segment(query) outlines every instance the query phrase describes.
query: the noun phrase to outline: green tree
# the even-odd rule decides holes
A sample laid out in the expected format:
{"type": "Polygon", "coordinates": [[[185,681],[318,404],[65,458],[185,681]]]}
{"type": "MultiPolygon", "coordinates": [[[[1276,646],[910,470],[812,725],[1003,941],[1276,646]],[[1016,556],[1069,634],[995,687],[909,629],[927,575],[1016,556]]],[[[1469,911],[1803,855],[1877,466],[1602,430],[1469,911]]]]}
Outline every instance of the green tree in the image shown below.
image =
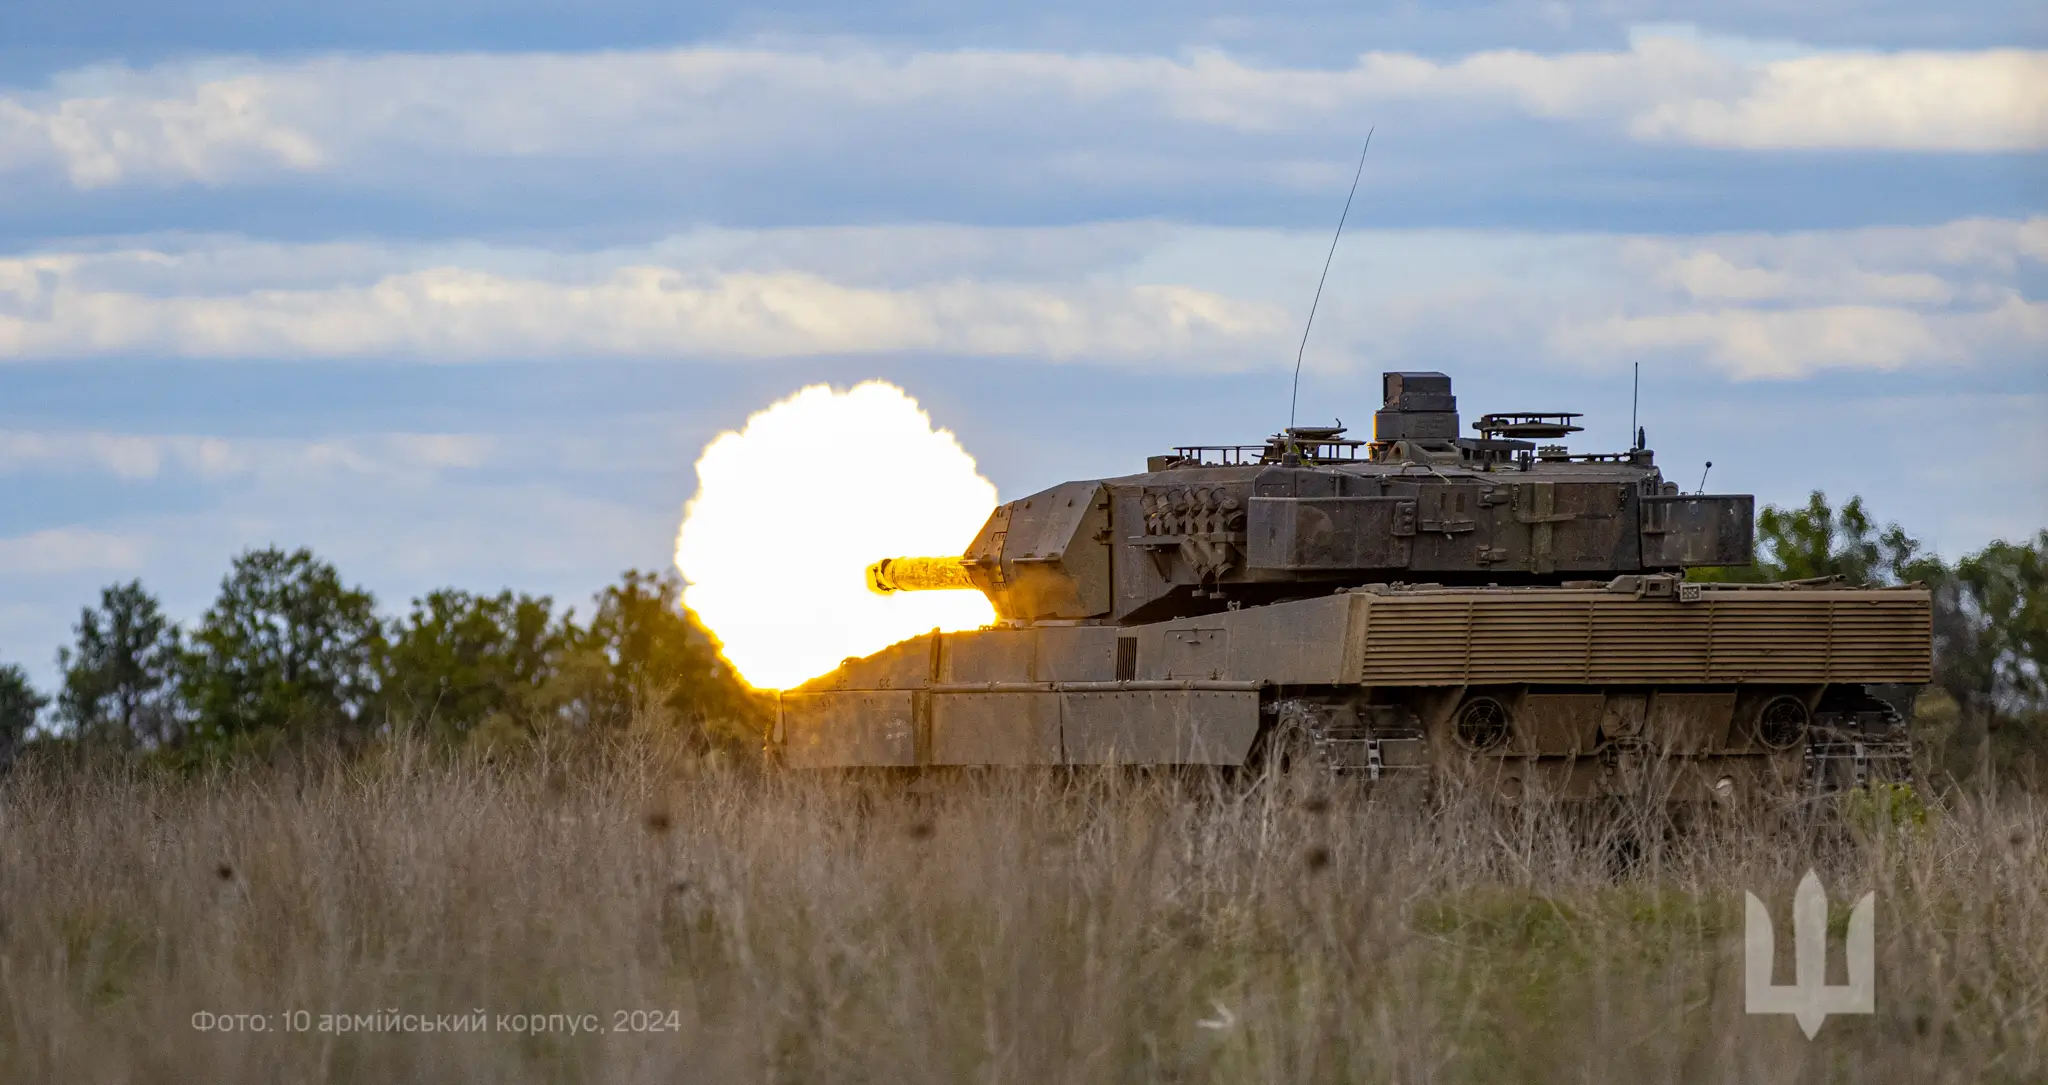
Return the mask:
{"type": "Polygon", "coordinates": [[[387,714],[417,720],[444,738],[465,735],[492,718],[518,723],[542,708],[543,696],[574,633],[573,627],[554,620],[551,599],[503,592],[491,597],[444,589],[414,600],[410,615],[394,627],[382,667],[381,700],[387,714]]]}
{"type": "Polygon", "coordinates": [[[103,588],[99,608],[85,607],[75,628],[75,646],[59,650],[58,661],[64,672],[57,713],[81,742],[125,747],[161,747],[177,740],[179,724],[176,679],[181,650],[178,629],[163,614],[157,600],[136,581],[103,588]]]}
{"type": "Polygon", "coordinates": [[[1940,563],[1923,554],[1923,546],[1895,523],[1878,526],[1870,517],[1860,496],[1854,496],[1838,510],[1832,508],[1823,491],[1813,491],[1804,507],[1765,506],[1756,518],[1756,562],[1752,566],[1694,570],[1689,577],[1702,581],[1765,582],[1839,576],[1854,584],[1881,584],[1933,579],[1941,574],[1940,563]]]}
{"type": "Polygon", "coordinates": [[[1922,547],[1895,523],[1879,528],[1868,514],[1860,496],[1854,496],[1837,511],[1831,509],[1825,493],[1813,491],[1805,508],[1766,507],[1758,518],[1759,565],[1772,573],[1771,579],[1788,580],[1838,576],[1857,584],[1896,582],[1909,572],[1922,547]]]}
{"type": "Polygon", "coordinates": [[[683,728],[702,744],[756,745],[767,711],[763,697],[743,684],[721,657],[716,640],[680,602],[682,583],[673,573],[660,575],[633,570],[598,594],[596,611],[588,628],[576,631],[557,686],[563,716],[590,727],[623,727],[638,719],[683,728]]]}
{"type": "Polygon", "coordinates": [[[248,551],[236,558],[215,603],[205,614],[183,659],[184,689],[199,737],[217,740],[277,731],[301,734],[344,732],[365,729],[376,685],[376,661],[382,650],[381,628],[370,593],[344,585],[334,567],[305,550],[268,549],[248,551]]]}
{"type": "Polygon", "coordinates": [[[2001,721],[2020,721],[2048,709],[2048,530],[2023,545],[1999,541],[1962,560],[1936,586],[1934,626],[1938,683],[1949,693],[1966,716],[1982,726],[1986,743],[2001,721]]]}
{"type": "Polygon", "coordinates": [[[38,713],[49,702],[32,687],[24,670],[17,665],[0,664],[0,770],[11,763],[17,751],[36,722],[38,713]]]}

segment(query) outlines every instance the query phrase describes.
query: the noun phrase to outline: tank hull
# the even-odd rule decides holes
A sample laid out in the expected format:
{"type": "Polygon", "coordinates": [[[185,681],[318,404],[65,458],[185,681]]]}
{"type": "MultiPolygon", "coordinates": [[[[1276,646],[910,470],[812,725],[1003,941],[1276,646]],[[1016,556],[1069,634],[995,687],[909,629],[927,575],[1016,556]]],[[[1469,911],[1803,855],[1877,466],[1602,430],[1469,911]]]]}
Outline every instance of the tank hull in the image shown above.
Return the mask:
{"type": "Polygon", "coordinates": [[[1910,761],[1902,713],[1873,692],[1918,686],[1931,678],[1931,605],[1925,590],[1697,585],[1666,577],[1622,577],[1603,587],[1457,588],[1373,585],[1320,597],[1138,625],[1043,622],[916,637],[781,694],[770,751],[796,768],[1076,765],[1247,765],[1272,756],[1301,757],[1366,776],[1475,777],[1512,795],[1538,791],[1573,796],[1631,793],[1653,785],[1680,799],[1790,787],[1825,790],[1901,775],[1910,761]]]}

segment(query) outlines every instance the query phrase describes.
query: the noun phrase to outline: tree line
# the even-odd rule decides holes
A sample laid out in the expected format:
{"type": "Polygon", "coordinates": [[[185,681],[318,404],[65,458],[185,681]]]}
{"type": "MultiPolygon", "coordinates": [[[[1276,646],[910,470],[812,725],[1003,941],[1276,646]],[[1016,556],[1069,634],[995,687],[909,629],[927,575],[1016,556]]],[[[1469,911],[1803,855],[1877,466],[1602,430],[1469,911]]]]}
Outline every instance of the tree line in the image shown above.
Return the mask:
{"type": "MultiPolygon", "coordinates": [[[[381,619],[373,597],[309,551],[267,548],[235,557],[213,604],[189,631],[171,621],[139,582],[111,585],[80,614],[72,644],[60,651],[61,686],[48,697],[31,687],[20,667],[0,665],[0,762],[33,733],[45,741],[117,750],[212,753],[287,739],[361,740],[403,726],[449,741],[494,743],[560,727],[588,733],[640,724],[673,728],[703,747],[756,748],[769,708],[725,665],[715,640],[682,605],[676,576],[630,571],[599,593],[587,624],[545,596],[439,590],[414,600],[403,618],[381,619]],[[36,730],[40,712],[53,704],[52,725],[36,730]]],[[[2048,757],[2048,529],[2021,543],[1998,541],[1950,565],[1894,524],[1877,525],[1858,497],[1836,509],[1817,491],[1804,507],[1765,507],[1757,518],[1757,563],[1748,567],[1694,570],[1696,580],[1775,581],[1838,577],[1855,584],[1925,583],[1935,598],[1936,686],[1953,704],[1952,744],[1976,743],[1983,758],[2048,757]]]]}
{"type": "Polygon", "coordinates": [[[1878,526],[1858,496],[1836,509],[1816,490],[1803,507],[1765,507],[1757,516],[1755,565],[1691,571],[1692,579],[1729,582],[1773,582],[1838,577],[1848,583],[1874,585],[1924,584],[1933,598],[1934,689],[1948,703],[1923,704],[1923,737],[1936,759],[1958,778],[1995,769],[2048,780],[2048,619],[2048,529],[2020,543],[1999,540],[1949,565],[1894,523],[1878,526]]]}
{"type": "Polygon", "coordinates": [[[50,696],[31,688],[19,666],[0,666],[0,762],[28,739],[101,751],[146,752],[166,756],[209,755],[289,741],[359,742],[402,726],[448,742],[493,742],[560,727],[590,733],[637,724],[672,728],[701,747],[757,745],[768,708],[724,663],[715,640],[680,603],[681,584],[674,575],[630,571],[597,594],[587,623],[544,596],[442,589],[415,599],[404,617],[380,619],[373,596],[306,549],[265,548],[236,556],[213,603],[190,629],[180,628],[138,580],[109,586],[79,614],[72,643],[57,653],[62,683],[50,696]],[[45,707],[54,708],[41,730],[34,726],[45,707]]]}

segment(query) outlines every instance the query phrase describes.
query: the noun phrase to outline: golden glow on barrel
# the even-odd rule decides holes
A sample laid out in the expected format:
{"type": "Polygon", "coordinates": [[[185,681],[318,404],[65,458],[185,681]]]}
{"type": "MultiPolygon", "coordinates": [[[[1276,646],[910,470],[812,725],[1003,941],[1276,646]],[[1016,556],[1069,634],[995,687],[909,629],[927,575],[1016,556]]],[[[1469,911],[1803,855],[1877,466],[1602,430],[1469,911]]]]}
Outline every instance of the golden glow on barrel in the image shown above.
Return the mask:
{"type": "Polygon", "coordinates": [[[903,557],[883,558],[869,565],[866,571],[866,582],[871,590],[884,595],[900,591],[978,590],[969,574],[969,567],[961,557],[903,557]]]}
{"type": "Polygon", "coordinates": [[[809,386],[751,416],[740,431],[722,433],[705,448],[697,463],[698,491],[686,506],[675,561],[686,582],[684,600],[722,641],[726,657],[748,682],[760,688],[788,688],[830,670],[847,657],[864,655],[937,627],[950,631],[976,628],[994,620],[993,608],[977,591],[917,591],[878,595],[866,583],[867,566],[883,556],[962,553],[996,504],[996,492],[951,432],[937,429],[912,397],[893,385],[873,380],[841,392],[823,385],[809,386]]]}

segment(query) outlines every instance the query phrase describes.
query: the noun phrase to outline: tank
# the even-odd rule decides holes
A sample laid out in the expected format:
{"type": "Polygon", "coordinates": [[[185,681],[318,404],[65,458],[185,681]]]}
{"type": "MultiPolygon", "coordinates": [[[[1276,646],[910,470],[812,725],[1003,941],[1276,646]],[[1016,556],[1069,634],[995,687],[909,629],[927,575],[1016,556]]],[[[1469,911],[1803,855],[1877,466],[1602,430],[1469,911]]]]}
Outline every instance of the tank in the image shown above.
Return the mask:
{"type": "Polygon", "coordinates": [[[1905,775],[1911,763],[1904,715],[1915,687],[1931,679],[1931,603],[1923,588],[1864,588],[1835,581],[1742,585],[1689,581],[1687,569],[1753,564],[1753,496],[1683,492],[1661,475],[1641,429],[1626,452],[1573,453],[1562,441],[1581,430],[1577,412],[1487,413],[1463,431],[1450,377],[1438,372],[1386,372],[1370,441],[1335,427],[1291,427],[1257,445],[1186,446],[1149,458],[1144,473],[1061,484],[998,507],[960,555],[881,557],[866,571],[872,591],[981,590],[1000,617],[991,628],[911,638],[781,694],[770,750],[786,764],[808,768],[1042,765],[1222,765],[1304,762],[1373,779],[1466,777],[1506,793],[1581,796],[1661,790],[1670,797],[1738,799],[1751,793],[1830,790],[1905,775]]]}

